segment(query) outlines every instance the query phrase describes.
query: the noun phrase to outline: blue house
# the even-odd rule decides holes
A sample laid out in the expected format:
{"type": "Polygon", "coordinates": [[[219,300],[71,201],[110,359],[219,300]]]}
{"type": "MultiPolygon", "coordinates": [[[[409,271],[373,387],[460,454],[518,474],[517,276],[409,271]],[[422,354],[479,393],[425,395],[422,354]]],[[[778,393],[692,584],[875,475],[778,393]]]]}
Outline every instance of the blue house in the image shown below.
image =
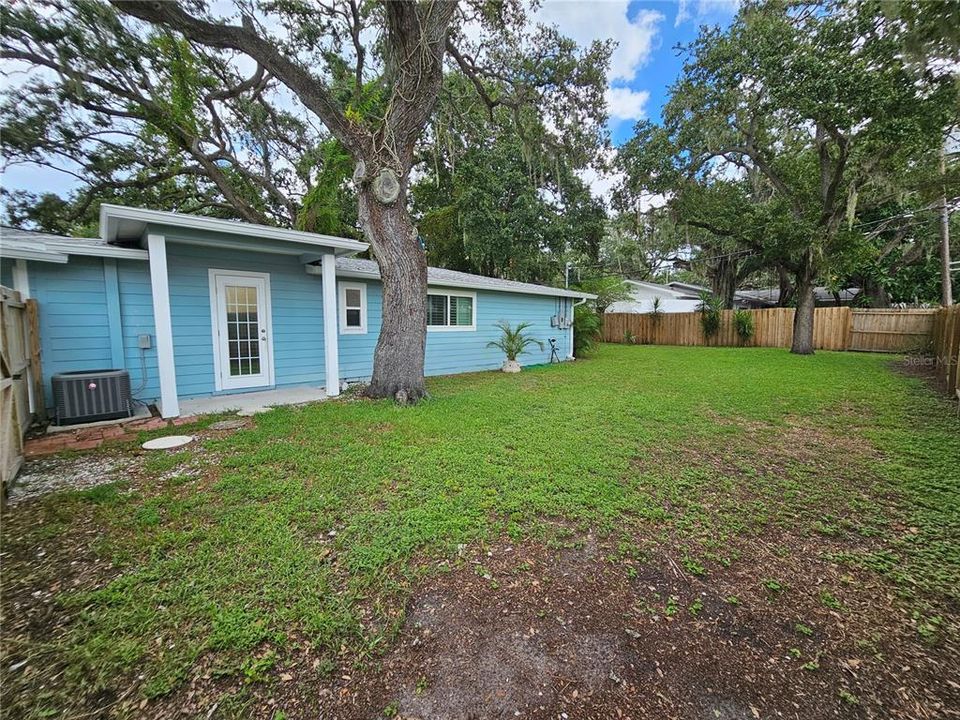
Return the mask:
{"type": "MultiPolygon", "coordinates": [[[[38,301],[43,374],[111,368],[128,370],[135,399],[157,405],[163,417],[179,416],[181,400],[288,387],[322,387],[329,397],[339,394],[342,383],[369,379],[381,321],[381,286],[377,263],[353,257],[367,248],[367,243],[336,237],[184,214],[103,204],[100,217],[101,238],[71,238],[4,228],[0,234],[0,282],[38,301]]],[[[429,376],[499,368],[504,356],[486,344],[499,336],[496,321],[527,322],[545,349],[522,356],[529,365],[551,360],[550,337],[555,339],[560,359],[573,358],[573,306],[594,296],[562,289],[431,268],[428,272],[428,325],[425,366],[429,376]]],[[[53,406],[52,389],[47,381],[45,405],[53,406]]]]}

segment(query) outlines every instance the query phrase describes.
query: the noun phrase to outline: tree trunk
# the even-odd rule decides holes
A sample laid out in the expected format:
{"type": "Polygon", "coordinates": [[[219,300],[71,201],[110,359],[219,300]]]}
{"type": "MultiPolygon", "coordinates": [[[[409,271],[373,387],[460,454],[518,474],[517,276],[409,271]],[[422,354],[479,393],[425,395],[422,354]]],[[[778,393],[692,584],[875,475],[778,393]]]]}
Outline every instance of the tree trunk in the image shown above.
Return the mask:
{"type": "Polygon", "coordinates": [[[728,255],[719,258],[713,269],[712,288],[714,295],[722,301],[724,309],[733,309],[735,293],[737,284],[738,261],[728,255]]]}
{"type": "Polygon", "coordinates": [[[382,324],[374,355],[373,372],[366,394],[373,398],[393,398],[401,404],[415,403],[426,395],[424,376],[424,361],[426,330],[427,267],[425,254],[420,246],[417,234],[406,208],[405,187],[394,202],[383,203],[377,199],[375,191],[369,184],[364,184],[359,191],[359,218],[379,267],[382,283],[382,324]]]}
{"type": "Polygon", "coordinates": [[[793,339],[790,352],[794,354],[809,355],[814,353],[814,344],[813,340],[815,297],[813,275],[809,271],[797,278],[796,289],[797,306],[795,311],[793,331],[793,339]]]}
{"type": "Polygon", "coordinates": [[[789,307],[794,297],[795,288],[786,269],[781,265],[777,265],[779,292],[777,304],[780,307],[789,307]]]}

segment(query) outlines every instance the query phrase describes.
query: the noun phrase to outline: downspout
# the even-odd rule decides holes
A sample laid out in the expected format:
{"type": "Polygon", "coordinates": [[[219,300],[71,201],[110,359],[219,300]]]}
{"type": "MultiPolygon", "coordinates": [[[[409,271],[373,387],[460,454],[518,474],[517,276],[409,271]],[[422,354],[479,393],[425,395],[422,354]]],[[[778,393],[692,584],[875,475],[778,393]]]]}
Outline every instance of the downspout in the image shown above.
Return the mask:
{"type": "Polygon", "coordinates": [[[571,305],[570,330],[570,346],[568,360],[574,360],[574,326],[575,308],[587,302],[587,298],[582,298],[577,302],[573,302],[571,305]]]}

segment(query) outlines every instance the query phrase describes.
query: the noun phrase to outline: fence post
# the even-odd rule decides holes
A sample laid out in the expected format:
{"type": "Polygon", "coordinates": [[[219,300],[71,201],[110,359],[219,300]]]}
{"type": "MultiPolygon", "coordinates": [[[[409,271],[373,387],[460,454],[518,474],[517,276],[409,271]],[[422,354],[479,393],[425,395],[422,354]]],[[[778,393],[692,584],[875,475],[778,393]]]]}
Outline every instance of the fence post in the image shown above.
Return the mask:
{"type": "Polygon", "coordinates": [[[29,348],[30,377],[33,386],[32,390],[35,400],[34,412],[38,420],[46,420],[46,403],[43,378],[38,308],[37,301],[29,298],[25,303],[29,348]]]}

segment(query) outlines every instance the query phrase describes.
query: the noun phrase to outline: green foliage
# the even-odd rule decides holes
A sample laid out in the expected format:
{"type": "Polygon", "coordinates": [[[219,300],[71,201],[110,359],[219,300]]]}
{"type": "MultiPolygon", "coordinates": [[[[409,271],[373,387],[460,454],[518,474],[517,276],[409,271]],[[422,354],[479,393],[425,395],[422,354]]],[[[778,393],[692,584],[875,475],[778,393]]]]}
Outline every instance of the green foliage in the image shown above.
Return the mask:
{"type": "Polygon", "coordinates": [[[700,301],[697,311],[700,315],[700,322],[702,331],[705,338],[709,339],[715,337],[720,330],[723,307],[722,300],[706,291],[700,293],[700,301]]]}
{"type": "Polygon", "coordinates": [[[317,169],[313,185],[304,196],[296,222],[297,229],[311,232],[350,237],[356,236],[356,197],[348,183],[353,171],[353,160],[341,143],[332,138],[321,143],[316,153],[302,161],[304,165],[315,165],[317,169]]]}
{"type": "Polygon", "coordinates": [[[537,346],[542,352],[545,344],[525,331],[533,324],[529,322],[521,322],[514,327],[507,321],[501,320],[494,324],[502,331],[499,339],[487,343],[487,347],[499,348],[505,355],[508,361],[514,361],[531,346],[537,346]]]}
{"type": "Polygon", "coordinates": [[[625,177],[615,193],[614,207],[624,213],[636,213],[650,192],[668,194],[668,211],[687,231],[686,243],[694,245],[691,264],[728,304],[735,285],[761,270],[798,288],[814,283],[855,282],[873,297],[879,287],[903,300],[930,296],[937,280],[931,272],[913,266],[932,267],[935,259],[934,186],[954,197],[960,184],[953,166],[940,177],[937,159],[946,128],[956,121],[959,87],[949,72],[904,61],[903,48],[914,32],[948,48],[956,33],[939,28],[940,19],[957,13],[910,1],[892,14],[905,22],[888,21],[872,2],[810,3],[746,3],[728,29],[705,27],[689,49],[688,61],[663,111],[663,125],[639,122],[635,136],[619,150],[617,161],[625,177]]]}
{"type": "Polygon", "coordinates": [[[664,312],[662,308],[663,301],[659,295],[653,298],[651,310],[649,314],[654,324],[658,325],[662,319],[664,312]]]}
{"type": "Polygon", "coordinates": [[[629,300],[631,296],[629,287],[621,277],[611,275],[583,280],[575,285],[576,289],[586,293],[597,295],[594,305],[598,314],[602,315],[609,306],[615,302],[629,300]]]}
{"type": "Polygon", "coordinates": [[[575,306],[573,327],[574,333],[574,357],[581,358],[591,353],[596,347],[601,337],[602,319],[592,307],[585,303],[575,306]]]}
{"type": "Polygon", "coordinates": [[[755,326],[753,314],[750,310],[739,309],[735,311],[733,315],[734,324],[738,339],[742,344],[746,344],[754,337],[755,331],[755,326]]]}

